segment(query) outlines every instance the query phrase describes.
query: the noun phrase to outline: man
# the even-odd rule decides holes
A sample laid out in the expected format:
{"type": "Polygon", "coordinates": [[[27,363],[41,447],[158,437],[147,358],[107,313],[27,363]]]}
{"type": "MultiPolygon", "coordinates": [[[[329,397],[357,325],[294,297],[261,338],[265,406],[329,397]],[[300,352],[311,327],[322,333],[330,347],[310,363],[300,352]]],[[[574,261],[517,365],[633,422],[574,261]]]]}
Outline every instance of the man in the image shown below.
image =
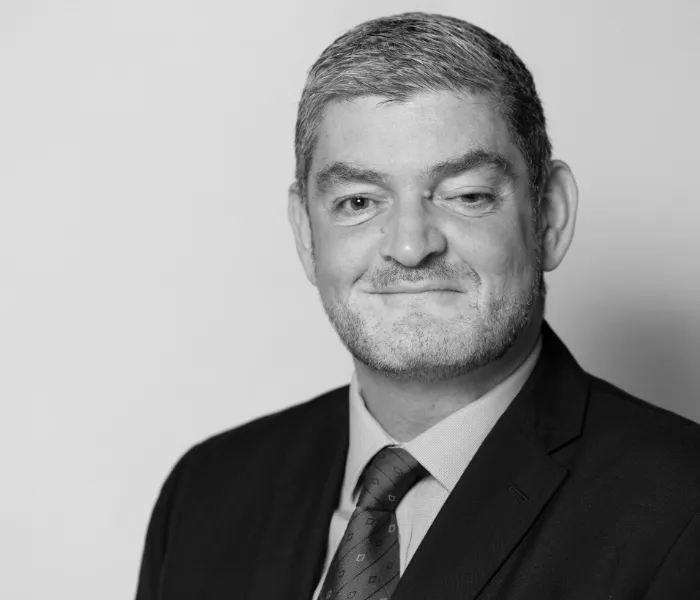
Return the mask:
{"type": "Polygon", "coordinates": [[[573,238],[578,189],[568,165],[552,158],[543,112],[530,73],[509,47],[473,25],[445,16],[412,13],[366,22],[335,41],[312,67],[300,103],[296,134],[297,174],[289,195],[289,214],[301,261],[336,331],[354,358],[355,372],[350,385],[210,439],[187,452],[164,484],[147,534],[137,599],[407,599],[696,599],[700,597],[700,426],[646,403],[582,371],[543,318],[545,295],[543,273],[559,266],[573,238]]]}

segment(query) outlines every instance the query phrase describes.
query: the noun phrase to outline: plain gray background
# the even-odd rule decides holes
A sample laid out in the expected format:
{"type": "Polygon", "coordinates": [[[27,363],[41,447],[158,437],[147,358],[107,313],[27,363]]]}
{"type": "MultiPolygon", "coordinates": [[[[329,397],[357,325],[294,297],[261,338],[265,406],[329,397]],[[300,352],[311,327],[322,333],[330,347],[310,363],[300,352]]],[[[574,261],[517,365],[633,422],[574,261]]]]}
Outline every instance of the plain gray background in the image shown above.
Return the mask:
{"type": "Polygon", "coordinates": [[[368,18],[419,8],[446,13],[478,23],[512,45],[534,72],[549,121],[556,156],[571,163],[581,192],[577,234],[564,264],[549,278],[548,319],[587,369],[657,404],[700,421],[699,197],[700,5],[697,1],[587,0],[327,1],[252,2],[189,0],[4,1],[0,2],[0,173],[2,294],[0,460],[3,475],[0,547],[0,598],[24,599],[119,600],[133,595],[147,520],[162,481],[176,459],[192,444],[211,434],[309,398],[349,380],[352,362],[327,322],[320,303],[298,262],[286,216],[286,190],[293,174],[293,131],[296,107],[307,70],[322,49],[345,30],[368,18]]]}

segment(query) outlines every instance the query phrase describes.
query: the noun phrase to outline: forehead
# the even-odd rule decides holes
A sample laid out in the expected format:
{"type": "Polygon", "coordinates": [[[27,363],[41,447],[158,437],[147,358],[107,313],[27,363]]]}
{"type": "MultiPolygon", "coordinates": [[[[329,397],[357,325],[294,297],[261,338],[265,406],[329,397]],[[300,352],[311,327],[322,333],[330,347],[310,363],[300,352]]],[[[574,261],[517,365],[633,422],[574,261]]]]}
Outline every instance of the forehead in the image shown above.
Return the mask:
{"type": "Polygon", "coordinates": [[[409,177],[414,173],[421,172],[431,165],[453,158],[473,149],[478,149],[500,154],[508,158],[516,166],[524,164],[522,157],[512,141],[505,122],[496,109],[492,100],[486,96],[467,93],[456,95],[450,92],[425,92],[414,96],[404,102],[387,102],[386,98],[378,96],[364,96],[352,99],[332,102],[327,106],[318,131],[310,173],[314,174],[327,165],[337,161],[361,164],[396,177],[409,177]]]}

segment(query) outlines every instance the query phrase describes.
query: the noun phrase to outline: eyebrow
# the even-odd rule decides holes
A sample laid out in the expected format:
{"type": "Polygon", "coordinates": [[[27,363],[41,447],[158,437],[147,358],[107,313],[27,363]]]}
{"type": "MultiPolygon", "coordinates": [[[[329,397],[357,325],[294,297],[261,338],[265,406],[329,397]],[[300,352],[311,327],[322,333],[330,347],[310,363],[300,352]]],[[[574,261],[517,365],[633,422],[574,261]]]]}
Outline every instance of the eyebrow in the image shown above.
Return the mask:
{"type": "Polygon", "coordinates": [[[513,165],[506,157],[499,153],[481,149],[475,149],[466,153],[459,157],[441,162],[428,169],[426,173],[426,178],[434,180],[442,179],[462,173],[475,170],[484,169],[492,169],[498,171],[507,178],[511,179],[515,179],[515,169],[513,165]]]}
{"type": "MultiPolygon", "coordinates": [[[[458,157],[440,162],[427,169],[422,175],[423,179],[437,180],[474,170],[490,168],[501,172],[501,174],[511,179],[515,178],[515,169],[511,162],[504,156],[498,153],[482,149],[473,149],[458,157]]],[[[390,177],[383,173],[352,163],[341,161],[337,161],[322,168],[316,176],[316,183],[318,191],[322,193],[341,183],[365,183],[385,186],[389,184],[390,177]]]]}
{"type": "Polygon", "coordinates": [[[321,169],[316,176],[316,184],[319,191],[323,192],[340,183],[350,183],[357,182],[381,185],[388,185],[388,176],[377,171],[370,169],[351,163],[341,161],[337,161],[321,169]]]}

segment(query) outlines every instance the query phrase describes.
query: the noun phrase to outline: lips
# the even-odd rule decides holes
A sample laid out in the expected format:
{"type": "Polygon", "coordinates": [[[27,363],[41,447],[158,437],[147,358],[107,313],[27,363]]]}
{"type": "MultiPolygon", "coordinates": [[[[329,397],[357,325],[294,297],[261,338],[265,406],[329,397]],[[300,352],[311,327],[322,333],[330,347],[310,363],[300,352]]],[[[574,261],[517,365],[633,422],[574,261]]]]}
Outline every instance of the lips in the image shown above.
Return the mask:
{"type": "Polygon", "coordinates": [[[457,292],[458,290],[448,284],[440,283],[421,283],[417,284],[405,284],[386,286],[374,292],[374,293],[385,294],[413,294],[427,292],[457,292]]]}

